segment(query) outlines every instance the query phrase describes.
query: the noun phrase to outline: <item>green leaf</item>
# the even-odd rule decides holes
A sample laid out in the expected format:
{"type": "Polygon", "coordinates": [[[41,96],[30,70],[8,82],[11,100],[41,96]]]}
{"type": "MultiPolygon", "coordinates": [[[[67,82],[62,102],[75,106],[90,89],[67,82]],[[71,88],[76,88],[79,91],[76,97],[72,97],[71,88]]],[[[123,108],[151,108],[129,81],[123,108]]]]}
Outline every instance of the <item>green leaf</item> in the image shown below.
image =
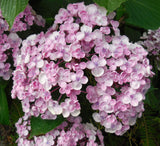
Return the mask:
{"type": "MultiPolygon", "coordinates": [[[[125,17],[126,13],[126,11],[123,5],[120,6],[120,7],[116,9],[116,20],[118,20],[119,21],[122,17],[125,17]]],[[[125,18],[123,18],[123,19],[124,19],[125,18]]]]}
{"type": "Polygon", "coordinates": [[[146,99],[145,99],[144,103],[150,105],[148,106],[152,107],[152,109],[159,111],[160,109],[160,102],[159,97],[160,93],[160,89],[156,88],[155,88],[151,86],[151,87],[148,91],[146,95],[146,99]]]}
{"type": "Polygon", "coordinates": [[[157,29],[160,25],[160,0],[154,0],[156,1],[150,0],[130,0],[126,2],[125,1],[125,5],[124,3],[127,13],[128,11],[129,17],[126,21],[128,23],[142,28],[149,29],[157,29]]]}
{"type": "Polygon", "coordinates": [[[52,130],[61,124],[65,119],[64,120],[63,116],[56,116],[58,117],[54,120],[46,120],[42,119],[39,117],[31,117],[31,132],[29,138],[30,139],[34,137],[34,136],[38,136],[39,135],[44,134],[52,130]]]}
{"type": "Polygon", "coordinates": [[[109,13],[110,12],[111,12],[115,10],[119,7],[120,7],[121,4],[127,0],[94,0],[94,2],[101,6],[105,7],[109,13]]]}
{"type": "Polygon", "coordinates": [[[8,103],[10,103],[9,109],[10,117],[10,125],[14,125],[18,120],[18,119],[24,115],[22,108],[21,101],[17,99],[13,99],[15,100],[12,100],[8,103]]]}
{"type": "Polygon", "coordinates": [[[2,84],[3,82],[0,84],[0,123],[5,125],[9,125],[9,113],[8,106],[7,97],[5,93],[5,90],[6,84],[2,84]]]}
{"type": "Polygon", "coordinates": [[[28,3],[28,0],[0,0],[0,6],[2,13],[3,16],[8,23],[10,28],[11,28],[17,15],[25,9],[28,3]]]}

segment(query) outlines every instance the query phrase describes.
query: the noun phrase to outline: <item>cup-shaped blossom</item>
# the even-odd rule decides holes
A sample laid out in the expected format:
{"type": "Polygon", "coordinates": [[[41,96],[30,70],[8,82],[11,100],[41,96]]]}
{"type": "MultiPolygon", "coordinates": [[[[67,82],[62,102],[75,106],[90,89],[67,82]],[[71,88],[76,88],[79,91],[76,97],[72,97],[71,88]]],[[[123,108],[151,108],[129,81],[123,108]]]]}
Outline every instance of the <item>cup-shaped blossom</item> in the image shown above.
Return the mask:
{"type": "Polygon", "coordinates": [[[84,77],[84,72],[82,70],[78,70],[76,73],[72,73],[71,76],[72,84],[72,88],[76,90],[80,90],[82,88],[82,84],[86,84],[88,81],[88,79],[85,75],[84,77]]]}
{"type": "Polygon", "coordinates": [[[95,77],[99,77],[103,75],[104,73],[104,68],[103,68],[106,64],[106,60],[103,58],[101,58],[95,55],[94,54],[91,58],[91,59],[92,60],[87,62],[87,67],[89,70],[90,68],[92,73],[95,77]]]}

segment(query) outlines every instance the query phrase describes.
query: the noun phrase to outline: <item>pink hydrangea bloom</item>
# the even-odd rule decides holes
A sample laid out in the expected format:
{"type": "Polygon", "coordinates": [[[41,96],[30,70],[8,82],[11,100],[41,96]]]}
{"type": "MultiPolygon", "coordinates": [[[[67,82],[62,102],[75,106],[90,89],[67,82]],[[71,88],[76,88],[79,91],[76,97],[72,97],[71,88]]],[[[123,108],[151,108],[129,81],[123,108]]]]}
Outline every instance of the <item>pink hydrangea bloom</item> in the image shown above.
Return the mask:
{"type": "MultiPolygon", "coordinates": [[[[31,6],[28,5],[23,12],[22,12],[16,17],[13,25],[11,29],[12,30],[9,30],[9,26],[8,24],[3,17],[0,9],[0,77],[1,77],[5,80],[9,80],[10,77],[12,72],[11,68],[11,64],[10,63],[9,64],[7,59],[12,58],[13,58],[14,64],[15,67],[16,65],[16,59],[19,53],[19,48],[21,44],[22,41],[17,34],[17,32],[26,30],[30,27],[29,26],[33,25],[33,22],[37,24],[38,25],[43,26],[45,25],[45,21],[41,16],[36,14],[31,7],[31,6]],[[12,51],[12,53],[9,53],[9,51],[12,51]],[[9,35],[6,34],[9,32],[9,35]]],[[[26,57],[26,61],[29,61],[29,58],[26,57]]]]}
{"type": "MultiPolygon", "coordinates": [[[[91,104],[94,113],[93,115],[93,119],[104,127],[106,132],[113,133],[120,135],[124,134],[132,125],[134,125],[137,118],[141,117],[143,110],[144,112],[143,101],[145,98],[145,94],[150,86],[150,82],[149,77],[153,76],[152,68],[149,63],[149,60],[146,58],[147,52],[142,46],[136,43],[131,43],[127,37],[120,35],[118,27],[119,23],[113,20],[115,13],[106,16],[107,11],[103,8],[93,4],[86,6],[83,3],[69,4],[67,9],[60,9],[59,12],[55,17],[55,21],[52,27],[45,33],[42,32],[37,35],[33,34],[23,41],[20,54],[16,59],[16,69],[13,74],[14,75],[13,79],[14,83],[12,93],[12,98],[17,98],[22,101],[23,111],[31,116],[40,116],[44,119],[55,119],[57,115],[61,115],[67,119],[70,115],[76,117],[81,113],[81,105],[80,100],[78,100],[80,94],[83,92],[91,104]]],[[[76,144],[77,142],[70,131],[66,132],[63,128],[57,139],[59,144],[63,145],[64,141],[70,144],[72,142],[76,144]]],[[[87,136],[89,140],[85,145],[96,145],[95,140],[95,135],[87,136]]],[[[42,142],[42,137],[36,139],[38,143],[42,142]]],[[[77,131],[74,128],[75,134],[77,131]]],[[[91,125],[88,126],[93,128],[91,125]]]]}

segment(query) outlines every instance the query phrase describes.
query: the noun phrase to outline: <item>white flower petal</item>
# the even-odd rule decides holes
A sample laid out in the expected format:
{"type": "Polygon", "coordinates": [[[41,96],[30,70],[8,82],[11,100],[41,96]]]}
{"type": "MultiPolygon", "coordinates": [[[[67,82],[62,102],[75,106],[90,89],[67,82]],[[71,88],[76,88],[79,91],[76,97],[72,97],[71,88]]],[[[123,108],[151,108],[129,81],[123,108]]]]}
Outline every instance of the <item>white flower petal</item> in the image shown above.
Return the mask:
{"type": "Polygon", "coordinates": [[[95,65],[93,62],[89,61],[87,63],[87,67],[88,69],[92,69],[96,66],[95,65]]]}
{"type": "Polygon", "coordinates": [[[59,34],[60,33],[56,31],[52,33],[49,37],[49,39],[53,40],[57,39],[56,38],[59,34]]]}
{"type": "Polygon", "coordinates": [[[135,94],[134,97],[137,101],[142,101],[143,99],[143,95],[139,92],[135,94]]]}
{"type": "Polygon", "coordinates": [[[81,28],[81,32],[87,33],[91,33],[92,31],[92,27],[86,26],[88,25],[83,25],[81,28]]]}
{"type": "Polygon", "coordinates": [[[15,33],[11,33],[8,35],[8,39],[10,39],[14,41],[18,40],[19,38],[19,36],[15,33]]]}
{"type": "Polygon", "coordinates": [[[55,107],[55,111],[56,115],[58,115],[62,114],[63,109],[62,108],[60,105],[58,105],[55,107]]]}
{"type": "Polygon", "coordinates": [[[65,109],[64,108],[62,114],[64,118],[70,117],[68,116],[70,115],[69,111],[68,111],[65,109]]]}
{"type": "Polygon", "coordinates": [[[106,104],[106,106],[104,106],[104,111],[107,113],[112,113],[114,110],[113,106],[106,104]]]}
{"type": "Polygon", "coordinates": [[[30,55],[28,54],[25,56],[24,63],[29,63],[30,59],[30,55]]]}
{"type": "Polygon", "coordinates": [[[100,66],[105,66],[106,65],[106,61],[103,57],[102,59],[99,59],[98,64],[100,66]]]}
{"type": "Polygon", "coordinates": [[[16,60],[17,65],[20,65],[22,62],[22,56],[21,55],[17,55],[16,60]]]}
{"type": "Polygon", "coordinates": [[[38,81],[42,84],[45,84],[46,80],[47,82],[47,77],[45,73],[43,72],[41,72],[38,79],[40,80],[38,81]]]}
{"type": "Polygon", "coordinates": [[[131,105],[134,106],[138,106],[138,102],[139,103],[136,99],[132,99],[131,101],[131,105]]]}
{"type": "Polygon", "coordinates": [[[130,84],[131,88],[136,89],[138,89],[140,86],[140,82],[138,81],[132,81],[130,84]]]}
{"type": "Polygon", "coordinates": [[[88,78],[85,76],[83,77],[82,77],[80,81],[82,84],[86,84],[88,82],[88,78]]]}
{"type": "Polygon", "coordinates": [[[85,36],[84,32],[78,32],[76,35],[76,39],[78,40],[82,40],[85,36]]]}
{"type": "Polygon", "coordinates": [[[111,87],[113,84],[113,80],[112,79],[108,79],[105,81],[105,85],[111,87]]]}
{"type": "Polygon", "coordinates": [[[93,116],[93,118],[96,122],[100,122],[101,120],[101,118],[99,114],[97,113],[93,113],[92,118],[93,116]]]}
{"type": "Polygon", "coordinates": [[[86,10],[90,16],[91,15],[92,15],[96,13],[97,12],[97,8],[95,4],[91,4],[89,5],[88,5],[86,10]]]}
{"type": "Polygon", "coordinates": [[[104,73],[104,69],[99,67],[92,69],[91,73],[92,71],[92,73],[95,77],[99,77],[103,75],[104,73]]]}
{"type": "Polygon", "coordinates": [[[80,114],[80,110],[75,110],[75,111],[70,114],[74,117],[76,117],[80,114]]]}
{"type": "Polygon", "coordinates": [[[48,106],[48,110],[54,115],[56,115],[55,111],[53,107],[54,106],[48,106]]]}
{"type": "Polygon", "coordinates": [[[48,91],[52,88],[52,85],[47,82],[45,82],[44,84],[44,88],[47,92],[48,91]]]}
{"type": "Polygon", "coordinates": [[[76,90],[80,90],[82,88],[82,84],[79,82],[76,81],[72,82],[72,88],[76,90]]]}
{"type": "Polygon", "coordinates": [[[73,72],[70,76],[71,80],[74,81],[76,80],[76,74],[74,73],[73,72]]]}
{"type": "Polygon", "coordinates": [[[124,96],[122,100],[123,103],[125,104],[129,104],[131,102],[131,98],[128,96],[124,96]]]}
{"type": "Polygon", "coordinates": [[[72,60],[72,56],[68,53],[64,53],[66,54],[63,54],[63,57],[64,61],[68,62],[72,60]]]}
{"type": "Polygon", "coordinates": [[[41,60],[37,63],[37,68],[42,68],[44,64],[44,62],[45,61],[41,60]]]}
{"type": "Polygon", "coordinates": [[[136,122],[137,117],[131,117],[129,120],[129,125],[133,126],[136,122]]]}
{"type": "Polygon", "coordinates": [[[106,8],[102,7],[97,5],[98,11],[104,16],[106,16],[107,12],[106,8]]]}
{"type": "Polygon", "coordinates": [[[116,131],[116,129],[114,128],[105,128],[105,132],[110,133],[115,133],[116,131]]]}

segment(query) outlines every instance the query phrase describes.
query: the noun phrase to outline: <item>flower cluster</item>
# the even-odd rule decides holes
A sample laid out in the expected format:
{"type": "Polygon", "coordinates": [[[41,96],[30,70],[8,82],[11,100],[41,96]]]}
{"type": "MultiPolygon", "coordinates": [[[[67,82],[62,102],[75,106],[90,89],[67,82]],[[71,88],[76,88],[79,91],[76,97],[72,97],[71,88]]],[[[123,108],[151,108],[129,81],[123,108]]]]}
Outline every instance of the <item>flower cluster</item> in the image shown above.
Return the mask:
{"type": "Polygon", "coordinates": [[[31,129],[30,120],[28,120],[29,118],[30,117],[26,115],[21,118],[20,118],[16,124],[17,132],[19,134],[19,138],[17,140],[18,146],[24,146],[22,145],[29,146],[63,146],[61,145],[70,146],[75,146],[79,145],[84,146],[104,146],[103,141],[103,136],[100,130],[99,130],[91,124],[89,123],[83,124],[81,123],[82,121],[81,117],[75,117],[77,118],[72,117],[66,118],[68,119],[59,126],[58,127],[42,136],[34,136],[33,139],[29,140],[27,138],[31,129]]]}
{"type": "Polygon", "coordinates": [[[141,45],[142,45],[147,48],[147,50],[149,53],[149,55],[153,55],[156,56],[160,54],[160,28],[156,30],[148,30],[148,32],[143,34],[144,35],[140,38],[145,40],[142,42],[141,41],[141,45]]]}
{"type": "Polygon", "coordinates": [[[157,64],[158,69],[160,70],[159,61],[160,63],[160,55],[159,57],[160,51],[160,28],[156,30],[148,30],[147,34],[146,31],[141,38],[142,39],[144,40],[142,41],[141,41],[138,43],[142,45],[147,49],[148,53],[149,56],[153,56],[154,57],[157,64]]]}
{"type": "Polygon", "coordinates": [[[17,58],[16,69],[13,74],[14,75],[13,79],[14,83],[12,93],[12,98],[18,98],[22,103],[23,112],[32,116],[40,116],[44,119],[55,119],[57,115],[62,114],[65,119],[71,116],[76,117],[80,114],[81,107],[78,99],[80,94],[85,93],[88,100],[92,104],[92,109],[98,111],[93,113],[93,119],[105,127],[105,132],[114,133],[120,136],[129,129],[130,125],[134,125],[137,118],[140,117],[144,110],[143,105],[143,101],[145,98],[145,94],[150,86],[150,81],[148,78],[153,75],[149,61],[146,57],[147,53],[141,45],[130,43],[128,38],[125,36],[121,36],[118,28],[119,24],[118,22],[113,20],[115,13],[106,16],[107,11],[103,8],[93,4],[85,6],[84,3],[77,3],[73,4],[69,4],[66,9],[61,8],[55,17],[55,21],[53,25],[46,33],[34,34],[30,36],[22,42],[21,53],[17,58]]]}
{"type": "MultiPolygon", "coordinates": [[[[147,53],[141,45],[135,44],[130,43],[126,36],[119,36],[117,37],[112,37],[111,45],[109,43],[107,55],[103,57],[103,61],[96,56],[92,56],[91,61],[87,61],[87,66],[91,71],[94,76],[97,83],[96,86],[89,85],[86,90],[87,92],[87,98],[92,104],[92,109],[100,111],[93,114],[93,118],[94,118],[96,122],[100,122],[105,128],[106,132],[115,133],[120,136],[128,130],[130,125],[134,125],[138,116],[139,118],[144,110],[142,101],[145,99],[145,94],[147,90],[150,86],[150,82],[148,78],[150,76],[152,76],[151,67],[149,64],[149,60],[146,57],[147,53]],[[103,64],[103,67],[96,67],[97,64],[103,64]],[[101,63],[95,62],[96,58],[101,63]],[[93,70],[97,68],[97,72],[93,70]]],[[[101,42],[100,47],[95,45],[95,53],[96,51],[101,58],[100,52],[103,48],[105,42],[101,42]]]]}
{"type": "Polygon", "coordinates": [[[28,5],[24,11],[22,12],[16,17],[12,28],[9,31],[9,26],[5,19],[3,17],[0,10],[0,78],[1,76],[4,80],[8,80],[10,78],[11,74],[11,64],[7,62],[7,59],[13,57],[14,62],[16,58],[17,57],[22,40],[21,39],[17,34],[17,32],[26,30],[30,27],[29,26],[33,25],[33,22],[37,24],[37,25],[44,26],[45,22],[43,18],[39,15],[36,15],[36,14],[29,5],[28,5]]]}

